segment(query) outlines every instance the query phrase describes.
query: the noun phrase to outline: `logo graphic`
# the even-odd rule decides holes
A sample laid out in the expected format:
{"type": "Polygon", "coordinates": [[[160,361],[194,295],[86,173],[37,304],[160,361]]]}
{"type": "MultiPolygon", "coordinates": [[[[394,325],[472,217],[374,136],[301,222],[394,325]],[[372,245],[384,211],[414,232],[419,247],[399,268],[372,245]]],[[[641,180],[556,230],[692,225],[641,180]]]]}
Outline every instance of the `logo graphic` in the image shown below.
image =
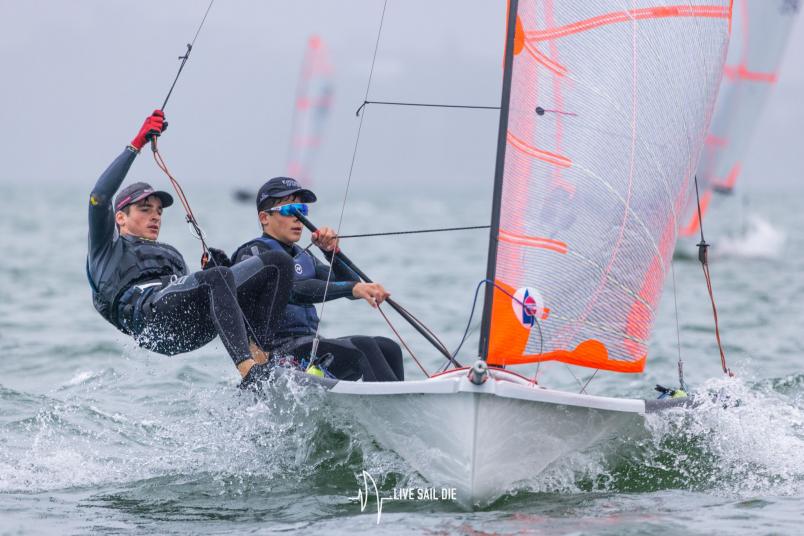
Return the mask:
{"type": "Polygon", "coordinates": [[[546,318],[545,310],[543,305],[544,301],[539,291],[531,287],[522,287],[517,290],[514,295],[514,299],[511,300],[514,313],[522,325],[527,328],[531,328],[537,320],[541,320],[546,318]]]}
{"type": "Polygon", "coordinates": [[[300,264],[296,263],[294,267],[295,270],[297,274],[301,275],[303,271],[303,267],[300,264]]]}
{"type": "Polygon", "coordinates": [[[378,488],[374,479],[367,471],[363,470],[361,476],[363,483],[363,488],[358,490],[357,497],[350,497],[350,499],[358,501],[360,504],[360,510],[362,513],[366,509],[370,495],[369,488],[369,482],[371,483],[377,506],[377,524],[380,524],[383,505],[385,501],[391,501],[395,499],[387,497],[380,498],[378,488]]]}
{"type": "Polygon", "coordinates": [[[285,179],[281,181],[286,187],[293,188],[298,188],[299,186],[298,182],[292,179],[285,179]]]}
{"type": "Polygon", "coordinates": [[[457,501],[457,489],[452,487],[444,487],[440,488],[430,487],[416,487],[394,488],[392,497],[381,497],[375,479],[364,469],[358,479],[362,479],[362,488],[359,488],[356,496],[348,498],[357,501],[360,505],[360,511],[363,512],[367,508],[371,494],[375,496],[377,511],[377,519],[376,524],[380,523],[384,503],[391,501],[457,501]]]}

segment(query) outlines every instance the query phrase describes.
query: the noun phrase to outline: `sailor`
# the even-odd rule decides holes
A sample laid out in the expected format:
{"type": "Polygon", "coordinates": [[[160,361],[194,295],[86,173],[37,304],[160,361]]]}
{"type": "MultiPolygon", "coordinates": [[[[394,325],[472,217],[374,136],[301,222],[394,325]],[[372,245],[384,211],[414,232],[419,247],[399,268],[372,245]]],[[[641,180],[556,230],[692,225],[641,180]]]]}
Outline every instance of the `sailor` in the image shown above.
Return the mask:
{"type": "Polygon", "coordinates": [[[189,273],[182,255],[173,246],[158,242],[163,210],[173,204],[172,196],[143,182],[135,182],[122,189],[111,202],[135,158],[151,136],[159,136],[167,126],[163,112],[157,109],[146,120],[136,137],[110,165],[97,181],[89,200],[89,236],[87,274],[92,289],[94,306],[104,318],[122,332],[133,337],[141,347],[166,355],[191,351],[209,343],[217,334],[247,385],[268,375],[269,365],[259,347],[285,309],[293,276],[293,262],[283,251],[267,251],[251,258],[232,269],[217,265],[222,260],[215,255],[204,271],[189,273]]]}
{"type": "MultiPolygon", "coordinates": [[[[313,304],[340,298],[362,299],[377,308],[390,295],[380,284],[361,282],[360,278],[333,254],[338,251],[338,240],[333,228],[322,227],[312,235],[312,243],[318,247],[331,266],[323,262],[310,252],[296,245],[302,234],[302,224],[294,214],[293,208],[306,216],[308,212],[308,204],[318,200],[313,192],[304,188],[294,179],[286,177],[275,177],[266,182],[258,191],[256,201],[259,221],[263,231],[262,235],[240,246],[232,257],[235,267],[253,257],[272,251],[286,252],[293,258],[295,278],[289,303],[269,345],[272,351],[292,355],[299,361],[309,358],[320,320],[313,304]]],[[[328,370],[339,379],[373,381],[400,381],[404,379],[401,349],[395,342],[387,338],[355,335],[333,339],[319,338],[317,356],[332,355],[328,370]]]]}

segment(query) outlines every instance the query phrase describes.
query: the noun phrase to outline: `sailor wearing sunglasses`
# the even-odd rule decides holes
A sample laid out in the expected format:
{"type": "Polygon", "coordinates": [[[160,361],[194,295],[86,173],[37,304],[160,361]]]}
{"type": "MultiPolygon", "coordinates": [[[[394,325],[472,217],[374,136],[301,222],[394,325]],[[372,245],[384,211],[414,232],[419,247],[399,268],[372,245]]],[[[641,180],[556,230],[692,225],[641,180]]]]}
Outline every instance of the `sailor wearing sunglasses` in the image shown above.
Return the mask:
{"type": "MultiPolygon", "coordinates": [[[[297,244],[302,235],[303,225],[295,216],[296,211],[306,216],[309,211],[308,204],[318,200],[313,192],[303,188],[294,178],[276,177],[266,182],[258,192],[256,200],[259,220],[263,231],[261,236],[239,247],[231,259],[234,264],[270,251],[284,251],[294,258],[295,277],[290,302],[270,337],[269,349],[272,354],[291,354],[299,361],[309,358],[313,340],[320,320],[313,304],[340,298],[363,299],[375,308],[390,295],[379,283],[363,283],[353,271],[336,259],[331,267],[297,244]]],[[[332,339],[320,337],[318,355],[333,354],[326,370],[338,379],[373,381],[398,381],[404,379],[401,350],[395,342],[387,338],[356,335],[332,339]]],[[[332,262],[338,247],[337,237],[333,229],[322,226],[311,238],[328,262],[332,262]]],[[[255,376],[263,372],[262,367],[255,370],[255,376]]]]}

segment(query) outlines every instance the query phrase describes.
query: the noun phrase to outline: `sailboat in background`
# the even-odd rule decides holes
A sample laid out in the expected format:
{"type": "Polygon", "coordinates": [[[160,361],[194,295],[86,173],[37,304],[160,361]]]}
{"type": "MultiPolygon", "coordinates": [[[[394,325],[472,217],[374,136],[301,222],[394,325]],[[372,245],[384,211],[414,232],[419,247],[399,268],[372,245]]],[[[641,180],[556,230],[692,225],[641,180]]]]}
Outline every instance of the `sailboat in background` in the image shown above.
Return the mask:
{"type": "Polygon", "coordinates": [[[478,358],[472,367],[456,367],[414,382],[350,382],[290,373],[325,388],[328,408],[343,408],[381,445],[396,452],[433,485],[455,487],[463,504],[486,504],[535,477],[558,459],[615,436],[628,426],[641,426],[645,414],[678,405],[679,399],[648,400],[599,396],[546,388],[513,368],[550,360],[595,370],[640,374],[646,365],[648,340],[679,227],[679,215],[684,207],[711,117],[726,53],[732,0],[691,0],[681,5],[657,7],[653,1],[632,1],[624,10],[621,0],[509,0],[485,300],[478,358]]]}
{"type": "MultiPolygon", "coordinates": [[[[732,34],[715,112],[697,171],[701,215],[705,220],[709,211],[715,211],[722,237],[727,231],[746,235],[744,203],[737,203],[733,194],[741,174],[743,162],[762,112],[763,107],[778,77],[778,70],[799,5],[798,0],[734,0],[732,34]]],[[[700,225],[697,200],[693,190],[684,213],[677,253],[682,256],[694,256],[700,225]]],[[[718,237],[713,242],[717,248],[718,237]]]]}
{"type": "MultiPolygon", "coordinates": [[[[334,91],[333,70],[326,45],[318,35],[312,35],[308,39],[296,90],[293,111],[291,133],[286,162],[286,174],[301,181],[308,186],[313,183],[313,168],[320,149],[323,133],[327,123],[332,105],[334,91]]],[[[253,203],[256,193],[255,189],[241,188],[234,192],[235,200],[253,203]]]]}
{"type": "Polygon", "coordinates": [[[297,88],[287,162],[287,174],[308,186],[312,184],[312,171],[332,104],[334,86],[332,80],[333,72],[327,49],[319,36],[310,36],[297,88]]]}

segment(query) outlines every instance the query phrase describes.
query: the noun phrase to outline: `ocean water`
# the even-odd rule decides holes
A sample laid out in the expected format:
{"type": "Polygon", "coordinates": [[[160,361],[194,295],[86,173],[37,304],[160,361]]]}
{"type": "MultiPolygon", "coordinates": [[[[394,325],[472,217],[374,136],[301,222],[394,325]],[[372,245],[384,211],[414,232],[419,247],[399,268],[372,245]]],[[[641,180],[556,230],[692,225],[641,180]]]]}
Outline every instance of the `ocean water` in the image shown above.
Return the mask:
{"type": "MultiPolygon", "coordinates": [[[[142,351],[101,319],[92,307],[84,270],[87,188],[10,183],[2,185],[5,208],[0,214],[4,256],[0,266],[0,534],[229,534],[233,533],[628,534],[798,534],[804,521],[804,335],[804,215],[798,208],[801,192],[769,191],[751,194],[744,234],[727,237],[724,231],[706,227],[713,243],[712,274],[725,350],[736,378],[723,378],[713,331],[711,309],[699,264],[682,258],[674,263],[675,282],[668,281],[653,336],[648,367],[642,375],[597,374],[587,390],[594,394],[650,398],[655,383],[676,386],[676,361],[681,351],[690,389],[728,397],[690,411],[649,416],[643,439],[619,442],[574,455],[487,507],[468,511],[454,501],[414,500],[385,503],[379,525],[374,501],[363,510],[356,498],[364,470],[375,478],[382,496],[397,488],[429,486],[395,454],[382,449],[356,424],[331,409],[319,395],[291,384],[281,384],[261,401],[237,391],[237,374],[218,340],[198,351],[169,358],[142,351]]],[[[458,342],[466,324],[475,286],[484,275],[487,235],[483,230],[426,235],[343,240],[343,250],[451,346],[458,342]]],[[[358,190],[351,193],[342,233],[481,224],[488,221],[487,191],[477,190],[446,196],[358,190]]],[[[188,188],[188,194],[212,244],[230,251],[257,232],[251,207],[230,200],[230,187],[188,188]]],[[[332,336],[353,333],[389,334],[383,319],[362,302],[329,302],[323,312],[323,333],[332,336]]],[[[178,210],[167,210],[161,237],[184,252],[189,264],[196,265],[200,247],[189,234],[178,210]]],[[[590,372],[549,363],[542,367],[542,383],[573,390],[590,372]]],[[[335,190],[315,206],[310,218],[319,225],[337,224],[341,197],[335,190]]],[[[430,371],[440,366],[439,356],[398,319],[394,323],[430,371]]],[[[476,330],[461,355],[468,362],[476,345],[476,330]]],[[[411,360],[406,361],[408,378],[421,376],[411,360]]]]}

